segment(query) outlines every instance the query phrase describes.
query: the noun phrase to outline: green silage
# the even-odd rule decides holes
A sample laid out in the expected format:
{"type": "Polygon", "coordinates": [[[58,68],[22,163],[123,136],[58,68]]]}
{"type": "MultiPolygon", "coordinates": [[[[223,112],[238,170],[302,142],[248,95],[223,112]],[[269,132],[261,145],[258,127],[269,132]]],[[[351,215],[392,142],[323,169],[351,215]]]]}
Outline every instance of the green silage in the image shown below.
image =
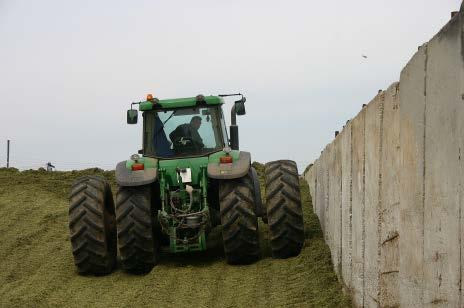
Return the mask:
{"type": "Polygon", "coordinates": [[[306,235],[305,247],[298,257],[282,260],[272,259],[267,241],[267,226],[260,223],[263,258],[254,264],[245,266],[231,266],[224,261],[220,229],[213,232],[208,239],[209,250],[203,253],[174,255],[163,253],[160,263],[148,274],[143,276],[131,275],[119,269],[110,275],[100,277],[80,276],[76,273],[70,248],[67,217],[69,188],[75,178],[88,174],[104,176],[111,181],[114,192],[115,185],[113,172],[96,169],[69,172],[19,171],[12,169],[0,169],[0,307],[86,307],[90,306],[107,307],[139,307],[143,306],[166,307],[279,307],[284,306],[307,307],[351,307],[349,299],[344,294],[332,267],[329,250],[324,241],[318,220],[312,211],[311,202],[306,183],[300,182],[304,207],[306,235]]]}

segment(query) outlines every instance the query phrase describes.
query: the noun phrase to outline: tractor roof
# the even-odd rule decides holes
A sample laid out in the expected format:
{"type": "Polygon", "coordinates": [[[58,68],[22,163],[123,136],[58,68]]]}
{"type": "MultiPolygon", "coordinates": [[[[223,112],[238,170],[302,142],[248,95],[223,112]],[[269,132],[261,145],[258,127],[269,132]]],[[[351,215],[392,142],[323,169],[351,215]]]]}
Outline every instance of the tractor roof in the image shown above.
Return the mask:
{"type": "Polygon", "coordinates": [[[160,100],[156,103],[156,107],[154,108],[155,104],[151,101],[146,101],[140,102],[139,109],[140,111],[144,111],[156,109],[165,109],[187,107],[192,107],[198,104],[215,105],[220,105],[224,103],[223,99],[218,96],[204,96],[199,102],[198,96],[196,97],[181,98],[171,99],[166,99],[160,100]]]}

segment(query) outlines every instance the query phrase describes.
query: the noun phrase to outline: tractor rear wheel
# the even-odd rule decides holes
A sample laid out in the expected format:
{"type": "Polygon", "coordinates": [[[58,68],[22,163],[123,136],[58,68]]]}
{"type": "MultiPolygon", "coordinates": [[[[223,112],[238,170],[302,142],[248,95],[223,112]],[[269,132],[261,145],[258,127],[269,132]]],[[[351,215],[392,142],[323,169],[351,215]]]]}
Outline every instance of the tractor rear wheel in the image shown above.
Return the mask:
{"type": "Polygon", "coordinates": [[[116,262],[116,238],[115,213],[113,199],[111,189],[108,183],[102,178],[94,176],[87,176],[77,179],[72,186],[70,196],[69,219],[70,238],[74,257],[74,261],[79,273],[99,275],[108,274],[114,269],[116,262]]]}
{"type": "Polygon", "coordinates": [[[278,161],[270,162],[265,165],[265,179],[267,214],[270,237],[270,242],[273,258],[286,258],[298,255],[303,247],[304,241],[304,226],[298,175],[297,167],[295,162],[287,160],[282,160],[278,161]]]}
{"type": "Polygon", "coordinates": [[[158,261],[160,252],[159,245],[160,238],[158,234],[155,234],[155,223],[156,215],[151,205],[152,195],[152,191],[150,186],[139,186],[137,187],[119,187],[116,198],[116,216],[118,243],[119,250],[123,268],[131,272],[138,273],[144,273],[149,272],[158,261]]]}
{"type": "Polygon", "coordinates": [[[239,179],[221,181],[219,187],[220,209],[224,249],[227,262],[231,264],[249,264],[260,258],[260,252],[258,226],[258,222],[254,209],[254,202],[253,187],[251,178],[248,175],[239,179]]]}

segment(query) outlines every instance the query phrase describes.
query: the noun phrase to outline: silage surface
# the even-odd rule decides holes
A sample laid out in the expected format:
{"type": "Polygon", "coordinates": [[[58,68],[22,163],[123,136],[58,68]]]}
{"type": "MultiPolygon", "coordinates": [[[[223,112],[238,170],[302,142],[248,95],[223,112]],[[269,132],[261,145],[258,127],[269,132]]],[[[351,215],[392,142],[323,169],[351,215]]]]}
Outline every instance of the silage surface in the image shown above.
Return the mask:
{"type": "Polygon", "coordinates": [[[17,171],[13,169],[0,169],[0,307],[86,307],[90,306],[107,307],[139,307],[143,306],[166,307],[280,307],[284,306],[305,307],[350,307],[350,302],[343,292],[332,269],[329,250],[323,239],[319,223],[312,210],[310,197],[306,183],[302,181],[301,186],[304,210],[306,240],[304,249],[298,257],[282,260],[272,259],[269,251],[267,226],[260,223],[260,232],[263,258],[259,261],[248,266],[231,266],[224,261],[220,228],[211,234],[207,243],[209,250],[202,253],[174,255],[163,253],[160,263],[147,275],[141,276],[128,274],[118,268],[114,273],[103,277],[81,276],[76,273],[71,252],[68,231],[68,196],[70,185],[74,179],[85,174],[104,176],[112,182],[114,191],[114,173],[93,169],[71,172],[17,171]]]}

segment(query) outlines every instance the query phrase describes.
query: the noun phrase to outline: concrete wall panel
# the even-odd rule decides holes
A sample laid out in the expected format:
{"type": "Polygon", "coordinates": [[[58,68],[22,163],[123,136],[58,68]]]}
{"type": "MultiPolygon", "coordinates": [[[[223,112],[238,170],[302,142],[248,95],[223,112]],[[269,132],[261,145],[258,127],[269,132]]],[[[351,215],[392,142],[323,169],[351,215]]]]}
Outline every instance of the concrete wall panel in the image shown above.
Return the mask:
{"type": "Polygon", "coordinates": [[[333,222],[334,216],[333,218],[334,206],[335,206],[334,201],[334,187],[332,186],[334,181],[334,160],[333,147],[333,143],[327,146],[327,151],[328,149],[327,156],[327,163],[326,167],[328,171],[328,199],[325,215],[326,224],[327,228],[325,233],[326,241],[331,251],[332,262],[333,261],[334,251],[334,245],[333,222]]]}
{"type": "Polygon", "coordinates": [[[327,148],[325,148],[321,156],[321,165],[324,166],[321,170],[321,182],[320,180],[321,193],[319,196],[320,201],[318,205],[318,215],[321,225],[322,230],[324,234],[324,239],[326,236],[326,211],[328,200],[328,182],[327,153],[327,148]]]}
{"type": "Polygon", "coordinates": [[[369,103],[365,109],[365,206],[365,241],[364,274],[365,296],[364,302],[366,307],[377,307],[379,290],[378,287],[380,250],[379,239],[380,227],[379,214],[380,156],[382,141],[381,129],[383,112],[384,92],[381,92],[369,103]]]}
{"type": "Polygon", "coordinates": [[[342,211],[341,226],[342,230],[341,234],[342,240],[341,254],[342,270],[342,276],[344,284],[350,289],[352,288],[352,209],[352,205],[351,198],[352,200],[351,188],[352,184],[351,155],[352,150],[351,143],[351,134],[352,126],[350,121],[340,134],[341,154],[342,176],[342,186],[341,197],[342,211]]]}
{"type": "Polygon", "coordinates": [[[331,206],[330,199],[332,195],[330,183],[330,179],[332,176],[331,171],[331,167],[333,159],[332,152],[332,144],[329,144],[324,151],[325,167],[326,173],[325,171],[326,179],[325,177],[326,191],[326,197],[324,205],[324,215],[323,213],[324,221],[324,237],[327,244],[332,252],[333,248],[332,233],[331,214],[330,216],[331,206]]]}
{"type": "Polygon", "coordinates": [[[312,200],[312,203],[314,214],[315,212],[317,216],[316,208],[316,205],[318,196],[317,195],[319,190],[318,186],[320,167],[321,169],[320,163],[319,165],[320,158],[319,158],[314,162],[313,171],[313,175],[314,183],[309,185],[313,187],[314,187],[314,194],[313,192],[311,196],[312,200]]]}
{"type": "Polygon", "coordinates": [[[322,153],[318,161],[317,176],[316,198],[316,200],[314,208],[316,214],[319,218],[322,230],[324,230],[324,225],[323,216],[321,216],[321,210],[320,210],[324,203],[325,199],[325,189],[324,191],[325,185],[324,183],[325,179],[325,172],[324,157],[323,153],[322,153]]]}
{"type": "Polygon", "coordinates": [[[341,222],[342,211],[341,202],[342,177],[341,158],[341,143],[340,136],[333,141],[331,149],[331,156],[329,172],[330,175],[329,180],[330,193],[329,200],[329,210],[331,239],[332,255],[332,260],[336,274],[340,277],[341,273],[341,243],[342,233],[341,222]]]}
{"type": "Polygon", "coordinates": [[[422,297],[423,265],[423,247],[424,185],[424,146],[425,106],[425,77],[427,54],[427,46],[423,45],[402,71],[400,82],[400,99],[401,103],[400,116],[400,146],[401,150],[400,171],[400,219],[399,232],[401,239],[399,243],[400,257],[399,263],[400,297],[400,305],[406,307],[422,307],[422,297]]]}
{"type": "Polygon", "coordinates": [[[398,281],[399,265],[399,202],[400,204],[399,193],[400,186],[399,177],[400,165],[399,112],[400,108],[399,97],[399,83],[394,83],[385,91],[383,114],[382,146],[380,166],[381,170],[380,201],[380,254],[381,255],[379,267],[379,303],[381,307],[394,307],[399,305],[399,285],[398,281]]]}
{"type": "Polygon", "coordinates": [[[318,165],[319,165],[318,161],[320,161],[318,159],[314,161],[313,165],[309,170],[308,174],[305,175],[305,178],[308,184],[310,191],[312,203],[313,211],[315,212],[316,197],[317,185],[318,165]]]}
{"type": "Polygon", "coordinates": [[[364,203],[365,199],[364,180],[365,140],[365,108],[352,120],[352,209],[352,284],[353,298],[355,305],[363,306],[364,302],[364,281],[365,230],[365,218],[364,214],[365,210],[364,203]]]}
{"type": "MultiPolygon", "coordinates": [[[[462,277],[464,277],[464,254],[462,253],[464,250],[464,219],[463,215],[464,211],[464,187],[464,167],[463,158],[461,154],[458,158],[459,158],[459,166],[461,177],[460,176],[459,197],[460,206],[459,219],[459,224],[460,228],[459,230],[460,238],[459,236],[460,244],[460,275],[461,279],[460,284],[460,291],[459,305],[462,306],[464,305],[464,297],[463,284],[462,277]]],[[[462,102],[464,102],[464,64],[462,64],[464,61],[464,1],[463,1],[459,15],[461,27],[460,32],[461,30],[461,68],[459,72],[459,84],[462,102]]],[[[459,144],[460,154],[464,148],[464,138],[461,136],[464,136],[464,121],[458,121],[457,128],[459,135],[458,142],[459,144]]],[[[459,108],[458,119],[464,119],[464,112],[463,108],[459,108]]]]}
{"type": "Polygon", "coordinates": [[[316,171],[317,165],[316,167],[317,160],[316,160],[306,173],[305,171],[304,177],[309,187],[313,208],[314,206],[315,193],[316,177],[316,171]]]}
{"type": "Polygon", "coordinates": [[[439,303],[454,307],[460,306],[460,267],[460,205],[459,194],[461,178],[460,161],[461,150],[459,141],[463,137],[462,132],[458,131],[457,126],[459,122],[464,120],[458,116],[462,114],[463,106],[460,77],[460,71],[463,67],[461,52],[461,28],[459,18],[454,18],[437,36],[428,43],[427,53],[425,131],[425,179],[424,220],[424,284],[423,301],[424,305],[439,303]]]}

